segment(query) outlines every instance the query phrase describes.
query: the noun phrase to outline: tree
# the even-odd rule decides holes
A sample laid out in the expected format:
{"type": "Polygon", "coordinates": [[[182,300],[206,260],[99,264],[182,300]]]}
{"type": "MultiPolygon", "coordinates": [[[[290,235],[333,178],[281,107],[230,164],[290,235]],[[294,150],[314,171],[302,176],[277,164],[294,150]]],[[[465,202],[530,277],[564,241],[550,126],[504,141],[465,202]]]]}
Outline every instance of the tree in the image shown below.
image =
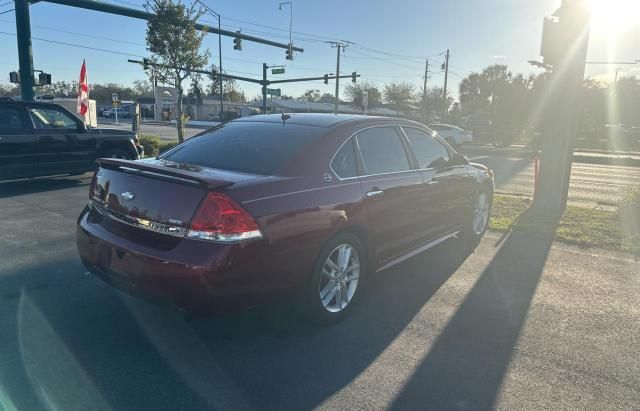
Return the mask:
{"type": "Polygon", "coordinates": [[[152,53],[152,61],[161,66],[156,66],[155,73],[163,81],[174,85],[177,91],[176,122],[179,143],[184,140],[184,125],[183,104],[184,92],[183,81],[190,76],[192,71],[206,66],[209,56],[208,50],[203,52],[200,49],[206,33],[196,31],[196,22],[203,14],[203,10],[195,8],[195,3],[188,7],[182,3],[171,0],[155,0],[146,3],[145,7],[151,14],[148,20],[146,35],[147,47],[148,51],[152,53]]]}
{"type": "Polygon", "coordinates": [[[363,96],[366,91],[368,95],[368,106],[371,107],[379,106],[381,104],[382,96],[377,87],[373,83],[365,82],[359,83],[349,83],[345,88],[344,94],[347,99],[351,100],[352,104],[359,106],[362,106],[363,96]]]}
{"type": "Polygon", "coordinates": [[[137,97],[154,97],[153,87],[150,81],[146,80],[134,80],[132,89],[134,93],[137,97]]]}
{"type": "MultiPolygon", "coordinates": [[[[423,94],[423,89],[421,86],[415,99],[420,101],[421,111],[426,116],[425,120],[430,120],[434,118],[439,118],[445,110],[445,104],[443,98],[443,87],[435,87],[427,88],[427,92],[423,94]]],[[[452,97],[448,96],[447,99],[447,107],[450,107],[454,102],[452,97]]]]}
{"type": "Polygon", "coordinates": [[[38,94],[45,95],[50,95],[54,97],[76,97],[78,92],[78,82],[76,81],[66,82],[68,81],[56,81],[56,82],[38,88],[38,94]]]}
{"type": "Polygon", "coordinates": [[[303,95],[297,98],[298,101],[313,102],[317,101],[319,100],[321,96],[318,90],[312,89],[307,89],[303,95]]]}
{"type": "Polygon", "coordinates": [[[384,91],[384,98],[387,103],[400,107],[401,106],[405,106],[410,103],[411,103],[413,99],[414,87],[408,83],[404,82],[397,83],[393,82],[385,86],[384,91]]]}
{"type": "Polygon", "coordinates": [[[14,84],[0,84],[0,96],[3,97],[12,97],[16,96],[20,94],[20,90],[18,85],[14,84]]]}
{"type": "Polygon", "coordinates": [[[217,65],[212,65],[210,69],[210,73],[209,77],[211,81],[209,85],[208,92],[208,96],[218,96],[220,91],[220,83],[222,80],[223,94],[223,99],[225,100],[239,102],[246,102],[246,97],[242,91],[239,88],[235,79],[227,78],[222,78],[215,75],[218,71],[217,65]]]}
{"type": "Polygon", "coordinates": [[[321,95],[318,101],[318,102],[327,103],[334,103],[335,101],[335,95],[334,95],[330,93],[325,93],[321,95]]]}

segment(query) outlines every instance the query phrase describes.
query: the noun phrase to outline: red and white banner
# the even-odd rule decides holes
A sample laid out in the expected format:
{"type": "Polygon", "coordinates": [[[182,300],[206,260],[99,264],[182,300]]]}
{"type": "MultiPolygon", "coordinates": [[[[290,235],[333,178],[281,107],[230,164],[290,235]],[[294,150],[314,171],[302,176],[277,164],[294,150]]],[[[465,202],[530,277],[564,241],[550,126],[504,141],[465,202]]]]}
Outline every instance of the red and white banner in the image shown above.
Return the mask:
{"type": "Polygon", "coordinates": [[[89,92],[87,75],[86,70],[86,64],[83,59],[83,62],[80,73],[79,87],[78,91],[77,102],[77,111],[81,116],[85,116],[89,109],[89,92]]]}

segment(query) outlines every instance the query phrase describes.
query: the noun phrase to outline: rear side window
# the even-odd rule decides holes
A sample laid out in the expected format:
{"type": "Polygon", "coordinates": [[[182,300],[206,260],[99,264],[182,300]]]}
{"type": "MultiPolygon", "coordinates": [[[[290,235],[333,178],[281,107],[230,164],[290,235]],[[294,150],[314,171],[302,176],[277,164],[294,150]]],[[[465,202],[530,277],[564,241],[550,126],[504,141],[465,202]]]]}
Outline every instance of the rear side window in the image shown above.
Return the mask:
{"type": "Polygon", "coordinates": [[[377,174],[410,170],[411,167],[403,145],[399,135],[393,127],[376,127],[364,130],[358,133],[357,138],[358,145],[364,164],[365,174],[377,174]]]}
{"type": "Polygon", "coordinates": [[[325,128],[292,124],[257,122],[231,122],[219,126],[204,134],[190,139],[173,151],[161,156],[163,159],[225,170],[256,174],[269,175],[274,174],[296,155],[305,144],[325,133],[325,128]]]}
{"type": "Polygon", "coordinates": [[[357,167],[354,144],[352,139],[349,139],[340,149],[336,154],[331,164],[331,167],[338,177],[343,178],[357,177],[357,167]]]}
{"type": "Polygon", "coordinates": [[[22,118],[18,109],[11,107],[0,107],[0,130],[19,130],[24,128],[24,125],[22,121],[22,118]]]}
{"type": "Polygon", "coordinates": [[[449,152],[446,147],[429,134],[421,130],[414,128],[403,128],[404,131],[410,143],[420,167],[421,169],[443,166],[449,162],[450,158],[449,152]]]}

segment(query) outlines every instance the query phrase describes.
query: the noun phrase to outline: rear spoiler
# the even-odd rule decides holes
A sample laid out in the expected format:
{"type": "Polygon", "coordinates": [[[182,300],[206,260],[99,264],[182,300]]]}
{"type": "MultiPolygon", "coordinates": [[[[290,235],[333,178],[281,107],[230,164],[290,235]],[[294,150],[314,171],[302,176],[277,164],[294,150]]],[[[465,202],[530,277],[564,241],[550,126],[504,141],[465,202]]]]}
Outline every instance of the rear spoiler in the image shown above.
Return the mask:
{"type": "MultiPolygon", "coordinates": [[[[189,170],[182,168],[176,168],[146,163],[145,162],[128,160],[107,158],[102,158],[95,160],[99,167],[107,169],[119,170],[125,172],[130,172],[153,176],[161,178],[163,177],[175,180],[179,180],[200,186],[207,189],[212,189],[230,186],[234,182],[220,179],[211,178],[199,172],[189,170]]],[[[200,166],[184,165],[186,167],[198,168],[200,166]]]]}

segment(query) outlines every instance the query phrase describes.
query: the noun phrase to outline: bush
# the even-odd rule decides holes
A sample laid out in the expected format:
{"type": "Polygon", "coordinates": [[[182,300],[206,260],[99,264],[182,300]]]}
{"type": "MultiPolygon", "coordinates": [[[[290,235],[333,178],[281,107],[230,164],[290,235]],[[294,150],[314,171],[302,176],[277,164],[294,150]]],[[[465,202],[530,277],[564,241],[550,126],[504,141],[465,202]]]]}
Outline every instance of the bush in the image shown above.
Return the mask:
{"type": "Polygon", "coordinates": [[[166,151],[176,146],[179,143],[176,141],[162,141],[158,136],[152,135],[141,135],[139,138],[141,144],[144,148],[144,152],[146,157],[154,157],[165,151],[166,151]]]}

